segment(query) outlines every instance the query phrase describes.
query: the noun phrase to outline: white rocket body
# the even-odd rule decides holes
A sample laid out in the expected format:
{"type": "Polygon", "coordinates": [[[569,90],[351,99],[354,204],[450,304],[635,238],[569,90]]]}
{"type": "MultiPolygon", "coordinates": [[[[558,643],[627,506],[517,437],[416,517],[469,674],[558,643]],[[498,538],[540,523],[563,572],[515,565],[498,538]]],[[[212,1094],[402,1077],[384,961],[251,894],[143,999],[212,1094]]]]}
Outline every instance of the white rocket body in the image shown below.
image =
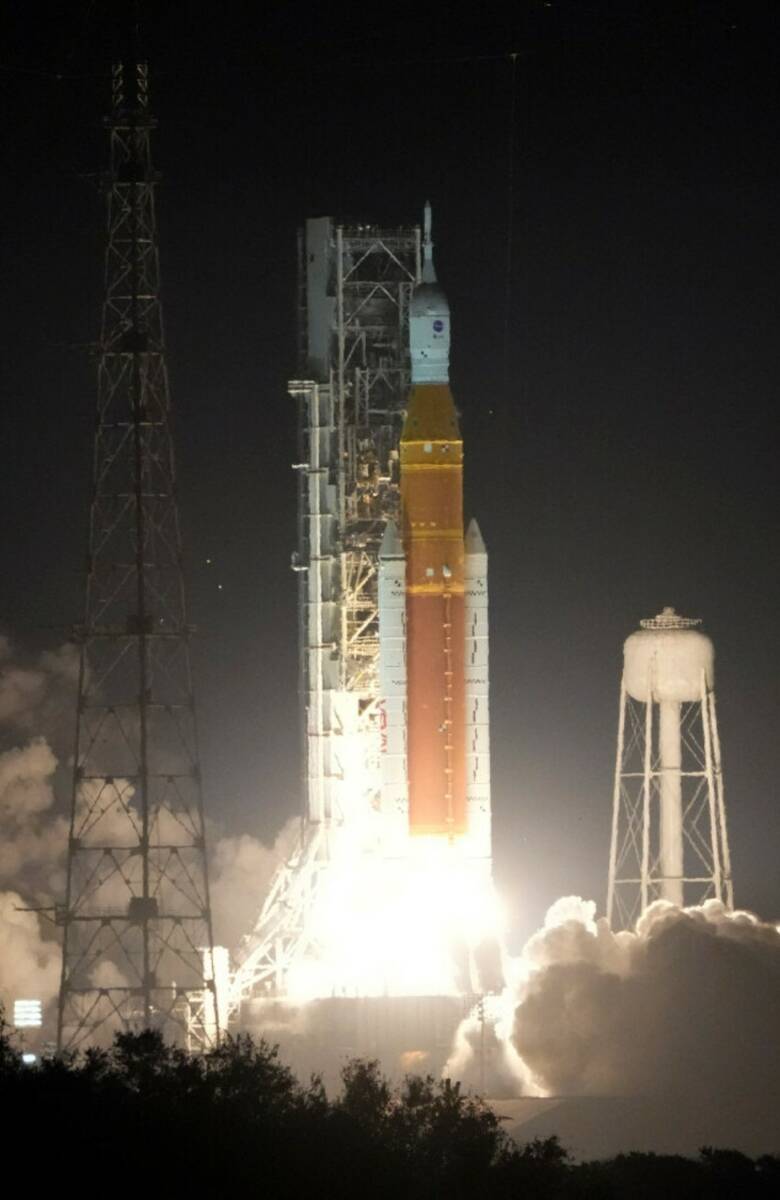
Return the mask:
{"type": "Polygon", "coordinates": [[[489,701],[489,663],[487,553],[476,519],[472,519],[466,531],[465,544],[465,627],[466,640],[465,655],[467,810],[468,817],[467,850],[468,857],[484,861],[486,872],[490,875],[491,861],[491,803],[489,701]]]}
{"type": "Polygon", "coordinates": [[[406,638],[406,561],[402,541],[394,522],[389,520],[380,546],[378,572],[379,640],[381,793],[382,833],[385,854],[391,858],[404,855],[408,828],[406,638]]]}
{"type": "MultiPolygon", "coordinates": [[[[385,855],[401,858],[417,852],[409,835],[409,816],[407,678],[407,567],[403,542],[394,521],[387,524],[379,553],[378,569],[382,827],[385,855]]],[[[491,875],[491,829],[487,551],[478,526],[473,519],[464,536],[464,609],[465,623],[464,670],[466,753],[466,832],[458,836],[450,849],[455,856],[473,863],[478,876],[489,882],[491,875]]],[[[410,306],[410,350],[413,385],[446,384],[449,377],[450,313],[446,295],[438,282],[433,268],[430,206],[426,204],[422,281],[413,294],[410,306]]]]}
{"type": "MultiPolygon", "coordinates": [[[[402,542],[394,522],[388,522],[380,548],[378,565],[381,794],[382,834],[384,854],[390,858],[406,857],[410,854],[407,756],[406,597],[406,562],[402,542]]],[[[488,555],[476,520],[470,521],[465,540],[465,654],[467,831],[457,846],[458,857],[474,861],[479,875],[489,880],[492,868],[489,691],[488,555]]]]}

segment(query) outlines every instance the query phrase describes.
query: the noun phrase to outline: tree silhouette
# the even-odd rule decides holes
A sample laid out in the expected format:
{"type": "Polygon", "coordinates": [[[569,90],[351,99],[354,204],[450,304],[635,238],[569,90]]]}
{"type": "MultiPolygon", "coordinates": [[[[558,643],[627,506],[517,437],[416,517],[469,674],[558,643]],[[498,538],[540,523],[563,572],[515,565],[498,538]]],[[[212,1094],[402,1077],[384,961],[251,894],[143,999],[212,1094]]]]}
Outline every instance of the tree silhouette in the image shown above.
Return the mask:
{"type": "Polygon", "coordinates": [[[154,1031],[116,1034],[112,1047],[26,1065],[0,1010],[0,1092],[6,1160],[27,1172],[32,1190],[69,1181],[80,1189],[143,1197],[163,1192],[223,1195],[238,1188],[279,1200],[317,1195],[322,1200],[400,1200],[621,1200],[768,1199],[780,1193],[780,1159],[771,1156],[753,1160],[732,1150],[704,1149],[698,1160],[649,1154],[621,1155],[607,1162],[574,1163],[555,1137],[516,1146],[489,1105],[451,1081],[409,1075],[399,1087],[392,1087],[375,1061],[352,1060],[343,1067],[339,1094],[329,1098],[319,1076],[302,1085],[280,1060],[277,1047],[243,1036],[230,1039],[205,1056],[193,1056],[167,1043],[154,1031]]]}

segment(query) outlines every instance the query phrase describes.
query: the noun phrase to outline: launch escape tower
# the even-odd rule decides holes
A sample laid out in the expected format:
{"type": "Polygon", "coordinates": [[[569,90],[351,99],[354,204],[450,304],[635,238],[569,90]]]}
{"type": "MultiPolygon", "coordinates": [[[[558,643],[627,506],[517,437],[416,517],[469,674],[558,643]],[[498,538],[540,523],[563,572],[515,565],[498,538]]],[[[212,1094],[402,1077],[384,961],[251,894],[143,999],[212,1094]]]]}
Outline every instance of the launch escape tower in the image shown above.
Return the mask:
{"type": "Polygon", "coordinates": [[[218,1028],[200,770],[189,655],[190,635],[183,584],[169,396],[160,298],[155,193],[158,176],[151,165],[150,138],[155,122],[149,111],[147,65],[133,64],[112,70],[112,111],[107,120],[111,161],[104,185],[107,207],[105,290],[97,374],[98,391],[84,622],[78,629],[80,665],[66,900],[58,916],[64,935],[57,1043],[64,1049],[104,1043],[116,1029],[156,1027],[168,1038],[202,1048],[215,1042],[218,1028]]]}
{"type": "Polygon", "coordinates": [[[654,900],[665,899],[677,905],[698,904],[713,897],[733,907],[733,891],[714,687],[714,649],[711,640],[696,628],[701,621],[680,616],[670,607],[657,616],[640,622],[641,628],[626,639],[621,693],[607,903],[607,917],[614,928],[631,928],[645,907],[654,900]]]}
{"type": "Polygon", "coordinates": [[[387,521],[399,514],[399,439],[410,378],[408,305],[421,273],[420,227],[382,229],[369,225],[341,226],[328,217],[308,220],[299,237],[299,378],[288,385],[298,411],[298,488],[299,546],[292,559],[299,586],[300,687],[305,773],[301,840],[291,859],[281,867],[271,887],[255,929],[244,945],[231,996],[232,1009],[255,994],[284,995],[286,971],[307,947],[307,916],[316,900],[319,876],[333,852],[333,839],[353,815],[379,808],[381,787],[379,763],[380,722],[379,691],[378,553],[387,521]]]}

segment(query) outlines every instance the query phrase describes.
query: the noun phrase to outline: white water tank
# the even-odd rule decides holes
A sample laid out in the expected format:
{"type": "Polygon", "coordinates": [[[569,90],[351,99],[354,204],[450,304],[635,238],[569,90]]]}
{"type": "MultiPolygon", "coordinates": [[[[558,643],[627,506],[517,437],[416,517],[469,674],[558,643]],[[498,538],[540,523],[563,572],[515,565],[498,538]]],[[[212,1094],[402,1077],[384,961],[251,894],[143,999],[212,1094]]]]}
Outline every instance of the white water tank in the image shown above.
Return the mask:
{"type": "Polygon", "coordinates": [[[710,638],[696,629],[701,621],[679,616],[673,608],[666,608],[657,616],[640,622],[642,628],[629,636],[624,645],[624,681],[627,692],[635,700],[646,704],[650,700],[656,703],[671,702],[681,703],[700,700],[702,695],[702,671],[709,690],[714,686],[714,648],[710,638]]]}

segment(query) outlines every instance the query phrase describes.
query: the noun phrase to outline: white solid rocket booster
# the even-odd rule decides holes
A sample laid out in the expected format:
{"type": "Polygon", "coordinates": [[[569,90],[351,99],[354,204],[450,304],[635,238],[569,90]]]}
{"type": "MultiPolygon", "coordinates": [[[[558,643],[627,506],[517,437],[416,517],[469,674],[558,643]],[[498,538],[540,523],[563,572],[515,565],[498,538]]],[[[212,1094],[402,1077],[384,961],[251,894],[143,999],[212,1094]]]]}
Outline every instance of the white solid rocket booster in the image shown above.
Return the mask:
{"type": "Polygon", "coordinates": [[[490,759],[489,718],[489,662],[487,552],[476,519],[471,519],[465,537],[465,632],[466,640],[464,666],[466,715],[466,786],[469,856],[486,859],[489,867],[491,852],[490,759]]]}
{"type": "Polygon", "coordinates": [[[406,562],[402,540],[394,521],[389,520],[380,545],[378,571],[380,718],[380,747],[382,778],[382,813],[386,853],[400,853],[407,833],[408,819],[406,658],[406,562]]]}

